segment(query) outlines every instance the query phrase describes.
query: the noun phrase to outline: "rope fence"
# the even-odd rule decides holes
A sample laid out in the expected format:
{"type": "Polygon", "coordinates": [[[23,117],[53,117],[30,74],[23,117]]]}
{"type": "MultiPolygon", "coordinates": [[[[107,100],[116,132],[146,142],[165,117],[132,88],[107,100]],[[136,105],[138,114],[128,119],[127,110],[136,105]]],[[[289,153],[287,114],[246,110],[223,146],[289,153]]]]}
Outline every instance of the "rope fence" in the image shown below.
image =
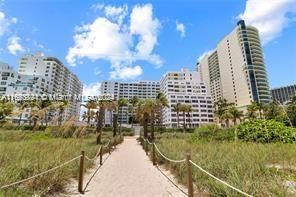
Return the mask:
{"type": "Polygon", "coordinates": [[[48,170],[35,175],[13,183],[1,186],[0,189],[3,189],[16,185],[30,180],[43,175],[53,171],[66,165],[82,157],[82,155],[79,155],[79,156],[72,158],[72,159],[65,162],[64,163],[57,166],[48,170]]]}
{"type": "Polygon", "coordinates": [[[143,141],[146,143],[141,145],[143,145],[146,152],[146,155],[148,155],[148,144],[151,145],[152,145],[152,157],[153,165],[156,165],[155,148],[159,154],[160,155],[166,160],[169,162],[176,163],[186,163],[187,165],[188,178],[187,182],[188,186],[188,191],[187,195],[190,197],[193,197],[193,183],[192,174],[193,176],[192,170],[192,166],[196,167],[197,168],[201,171],[217,181],[222,184],[228,187],[245,196],[249,197],[253,197],[252,195],[248,194],[224,181],[215,176],[198,165],[191,160],[191,156],[190,153],[187,153],[185,159],[179,160],[172,159],[164,155],[157,146],[154,142],[151,142],[147,139],[141,137],[143,141]]]}
{"type": "Polygon", "coordinates": [[[85,156],[85,151],[81,151],[81,153],[80,155],[69,160],[57,166],[45,171],[32,176],[9,184],[0,186],[0,189],[5,189],[22,183],[33,179],[44,175],[58,169],[63,167],[67,165],[72,162],[76,161],[76,160],[80,159],[79,170],[78,186],[78,190],[80,193],[84,193],[83,188],[84,165],[84,163],[85,159],[91,161],[93,161],[100,157],[100,165],[102,165],[102,157],[104,153],[104,149],[109,148],[105,151],[111,153],[112,146],[116,147],[117,144],[121,143],[123,139],[121,135],[118,142],[118,140],[115,136],[111,145],[111,140],[113,139],[110,139],[106,145],[101,145],[98,149],[96,153],[93,158],[89,158],[86,154],[85,156]]]}

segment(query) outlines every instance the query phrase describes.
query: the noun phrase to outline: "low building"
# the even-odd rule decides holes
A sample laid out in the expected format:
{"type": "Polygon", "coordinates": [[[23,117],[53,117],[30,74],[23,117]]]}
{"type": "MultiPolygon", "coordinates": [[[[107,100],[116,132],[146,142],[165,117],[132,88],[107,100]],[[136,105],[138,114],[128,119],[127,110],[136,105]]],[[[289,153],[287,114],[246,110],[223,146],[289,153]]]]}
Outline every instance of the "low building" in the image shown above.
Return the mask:
{"type": "Polygon", "coordinates": [[[177,117],[177,112],[173,109],[178,103],[182,104],[186,104],[191,106],[191,112],[185,114],[185,121],[188,127],[194,128],[199,126],[203,124],[212,123],[214,120],[214,113],[212,97],[208,93],[205,84],[201,82],[199,73],[196,71],[190,71],[187,69],[181,69],[181,71],[176,71],[168,72],[161,78],[160,83],[160,91],[163,92],[167,99],[168,99],[169,107],[164,109],[163,118],[163,124],[167,127],[178,127],[178,119],[179,121],[179,126],[182,126],[184,121],[182,112],[179,112],[179,117],[177,117]]]}
{"type": "Polygon", "coordinates": [[[287,86],[271,89],[272,96],[274,101],[279,102],[282,104],[284,104],[291,100],[292,97],[295,96],[296,96],[296,85],[290,85],[288,86],[287,86]]]}

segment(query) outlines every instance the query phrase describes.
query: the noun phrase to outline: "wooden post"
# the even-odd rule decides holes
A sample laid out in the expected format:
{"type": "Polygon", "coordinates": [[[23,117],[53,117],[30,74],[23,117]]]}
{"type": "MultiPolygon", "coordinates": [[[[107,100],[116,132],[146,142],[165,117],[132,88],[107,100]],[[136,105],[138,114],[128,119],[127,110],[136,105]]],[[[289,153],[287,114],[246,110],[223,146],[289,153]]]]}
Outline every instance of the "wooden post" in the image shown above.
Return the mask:
{"type": "Polygon", "coordinates": [[[153,156],[152,154],[153,164],[154,166],[158,164],[156,164],[155,149],[155,145],[153,144],[152,143],[153,151],[153,156]]]}
{"type": "Polygon", "coordinates": [[[103,151],[103,145],[101,145],[100,152],[100,165],[104,164],[102,163],[103,151]]]}
{"type": "Polygon", "coordinates": [[[192,172],[192,164],[190,163],[191,157],[190,153],[186,153],[186,158],[187,168],[188,178],[187,182],[189,183],[187,183],[188,187],[188,197],[193,197],[193,187],[192,172]]]}
{"type": "Polygon", "coordinates": [[[144,146],[145,147],[146,157],[148,154],[148,142],[146,140],[144,146]]]}
{"type": "Polygon", "coordinates": [[[111,144],[111,140],[110,143],[108,145],[108,151],[110,155],[111,153],[111,149],[112,145],[111,144]]]}
{"type": "Polygon", "coordinates": [[[83,194],[84,193],[83,188],[83,183],[84,167],[84,162],[85,152],[83,151],[81,151],[80,163],[79,174],[78,187],[78,191],[83,194]]]}
{"type": "Polygon", "coordinates": [[[116,149],[117,142],[117,138],[115,136],[114,141],[114,149],[116,149]]]}

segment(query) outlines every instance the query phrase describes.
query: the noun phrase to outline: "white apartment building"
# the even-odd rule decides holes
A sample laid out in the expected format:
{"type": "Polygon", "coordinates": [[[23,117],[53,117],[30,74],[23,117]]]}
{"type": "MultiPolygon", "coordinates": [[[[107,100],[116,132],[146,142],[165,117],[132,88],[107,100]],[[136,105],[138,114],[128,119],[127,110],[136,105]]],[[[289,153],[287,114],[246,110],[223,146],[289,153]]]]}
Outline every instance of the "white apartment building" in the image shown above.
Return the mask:
{"type": "Polygon", "coordinates": [[[204,81],[215,103],[221,98],[225,98],[230,102],[243,109],[253,101],[261,103],[266,103],[270,102],[271,98],[262,50],[258,30],[251,26],[246,26],[244,21],[242,20],[237,23],[236,28],[228,35],[223,40],[219,42],[216,49],[211,54],[207,55],[197,64],[198,70],[201,76],[201,80],[204,81]]]}
{"type": "MultiPolygon", "coordinates": [[[[119,100],[120,98],[124,98],[128,100],[130,100],[134,97],[138,97],[140,99],[152,98],[156,98],[156,97],[160,90],[159,82],[157,81],[143,81],[129,82],[107,81],[103,81],[101,84],[101,94],[106,95],[112,96],[114,99],[119,100]]],[[[123,107],[122,111],[122,115],[118,117],[119,121],[121,120],[123,124],[124,123],[129,123],[129,119],[131,115],[132,114],[128,112],[128,105],[127,107],[123,107]]],[[[105,124],[110,124],[112,114],[110,112],[106,112],[105,117],[105,124]]]]}
{"type": "MultiPolygon", "coordinates": [[[[201,82],[199,73],[196,71],[190,71],[187,69],[181,69],[181,71],[175,71],[166,73],[160,80],[160,91],[164,93],[164,94],[168,100],[170,107],[164,109],[164,118],[163,122],[166,127],[177,127],[177,112],[174,111],[174,107],[179,103],[184,104],[191,105],[192,111],[185,118],[186,124],[193,128],[200,126],[200,125],[213,122],[214,118],[213,105],[212,97],[208,93],[205,84],[201,82]]],[[[182,127],[183,123],[183,115],[181,111],[179,114],[179,126],[182,127]]]]}
{"type": "MultiPolygon", "coordinates": [[[[82,94],[82,90],[83,86],[77,76],[69,71],[69,69],[64,66],[63,63],[56,58],[52,57],[46,57],[43,53],[39,52],[34,55],[26,55],[21,58],[19,64],[19,72],[16,72],[10,67],[6,64],[0,63],[0,70],[2,77],[0,84],[4,84],[0,88],[0,93],[3,95],[17,95],[21,94],[26,95],[68,95],[77,96],[82,94]]],[[[71,117],[79,118],[80,112],[80,101],[74,99],[70,99],[67,108],[66,108],[63,116],[63,120],[67,120],[71,117]]],[[[25,120],[28,116],[28,113],[23,115],[25,120]]]]}

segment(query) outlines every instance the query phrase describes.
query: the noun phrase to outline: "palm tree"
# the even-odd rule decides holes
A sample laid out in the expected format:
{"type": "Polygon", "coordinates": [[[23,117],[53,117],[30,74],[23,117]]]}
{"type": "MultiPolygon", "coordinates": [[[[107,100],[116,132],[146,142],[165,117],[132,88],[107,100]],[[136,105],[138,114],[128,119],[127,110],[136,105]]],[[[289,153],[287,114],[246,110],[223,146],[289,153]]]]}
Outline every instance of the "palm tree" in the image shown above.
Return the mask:
{"type": "Polygon", "coordinates": [[[182,112],[183,116],[183,132],[187,131],[186,130],[186,114],[188,111],[188,106],[185,104],[181,104],[180,107],[180,111],[182,112]]]}
{"type": "Polygon", "coordinates": [[[106,109],[107,103],[111,102],[109,101],[103,100],[99,100],[97,103],[97,107],[100,109],[96,111],[96,131],[97,135],[96,140],[96,144],[101,144],[102,129],[104,124],[105,111],[106,109]]]}
{"type": "Polygon", "coordinates": [[[144,138],[147,138],[148,136],[148,124],[150,119],[151,107],[149,103],[145,100],[139,100],[138,105],[137,103],[136,117],[137,121],[138,121],[143,125],[144,129],[144,138]]]}
{"type": "Polygon", "coordinates": [[[58,125],[61,126],[63,121],[63,115],[65,110],[68,106],[69,102],[68,104],[68,101],[64,100],[62,101],[60,101],[55,104],[57,109],[58,109],[58,125]]]}
{"type": "Polygon", "coordinates": [[[249,119],[253,119],[257,117],[257,110],[258,112],[257,107],[257,103],[255,102],[251,102],[251,104],[247,106],[247,118],[249,119]]]}
{"type": "Polygon", "coordinates": [[[87,123],[89,127],[91,120],[92,117],[91,110],[96,108],[96,104],[95,101],[89,100],[91,101],[89,101],[85,104],[81,104],[81,106],[85,107],[87,110],[85,118],[87,118],[87,123]]]}
{"type": "Polygon", "coordinates": [[[181,103],[177,103],[177,104],[173,106],[173,111],[177,113],[177,128],[179,128],[179,115],[180,111],[181,103]]]}
{"type": "Polygon", "coordinates": [[[14,106],[14,104],[10,102],[1,102],[0,105],[0,120],[3,120],[12,113],[14,106]]]}
{"type": "Polygon", "coordinates": [[[238,118],[241,122],[241,118],[244,116],[242,111],[240,111],[234,106],[233,106],[229,108],[228,111],[229,114],[232,119],[232,120],[235,126],[237,124],[237,120],[238,118]]]}
{"type": "Polygon", "coordinates": [[[158,117],[156,117],[158,120],[158,122],[162,127],[163,123],[163,111],[165,107],[169,107],[168,100],[165,95],[161,92],[159,92],[156,98],[156,116],[158,117]]]}
{"type": "Polygon", "coordinates": [[[123,108],[124,106],[128,106],[128,100],[124,98],[120,98],[118,102],[118,107],[120,110],[120,123],[119,132],[121,135],[122,125],[122,116],[123,108]]]}
{"type": "Polygon", "coordinates": [[[222,122],[226,117],[227,119],[227,110],[231,105],[232,107],[233,103],[227,103],[229,102],[225,99],[222,98],[220,99],[214,104],[215,112],[214,112],[216,116],[218,119],[218,123],[222,124],[222,122]]]}
{"type": "Polygon", "coordinates": [[[132,120],[131,123],[132,125],[131,126],[133,129],[133,125],[135,117],[135,109],[139,101],[139,98],[135,96],[136,97],[134,97],[130,100],[131,108],[130,108],[132,120]]]}
{"type": "Polygon", "coordinates": [[[266,109],[266,108],[265,104],[261,103],[257,103],[257,109],[259,112],[259,118],[262,118],[260,119],[264,118],[264,113],[266,109]]]}
{"type": "Polygon", "coordinates": [[[188,124],[190,129],[191,127],[191,119],[190,114],[192,111],[192,105],[187,105],[187,115],[189,119],[187,120],[189,120],[188,124]]]}

